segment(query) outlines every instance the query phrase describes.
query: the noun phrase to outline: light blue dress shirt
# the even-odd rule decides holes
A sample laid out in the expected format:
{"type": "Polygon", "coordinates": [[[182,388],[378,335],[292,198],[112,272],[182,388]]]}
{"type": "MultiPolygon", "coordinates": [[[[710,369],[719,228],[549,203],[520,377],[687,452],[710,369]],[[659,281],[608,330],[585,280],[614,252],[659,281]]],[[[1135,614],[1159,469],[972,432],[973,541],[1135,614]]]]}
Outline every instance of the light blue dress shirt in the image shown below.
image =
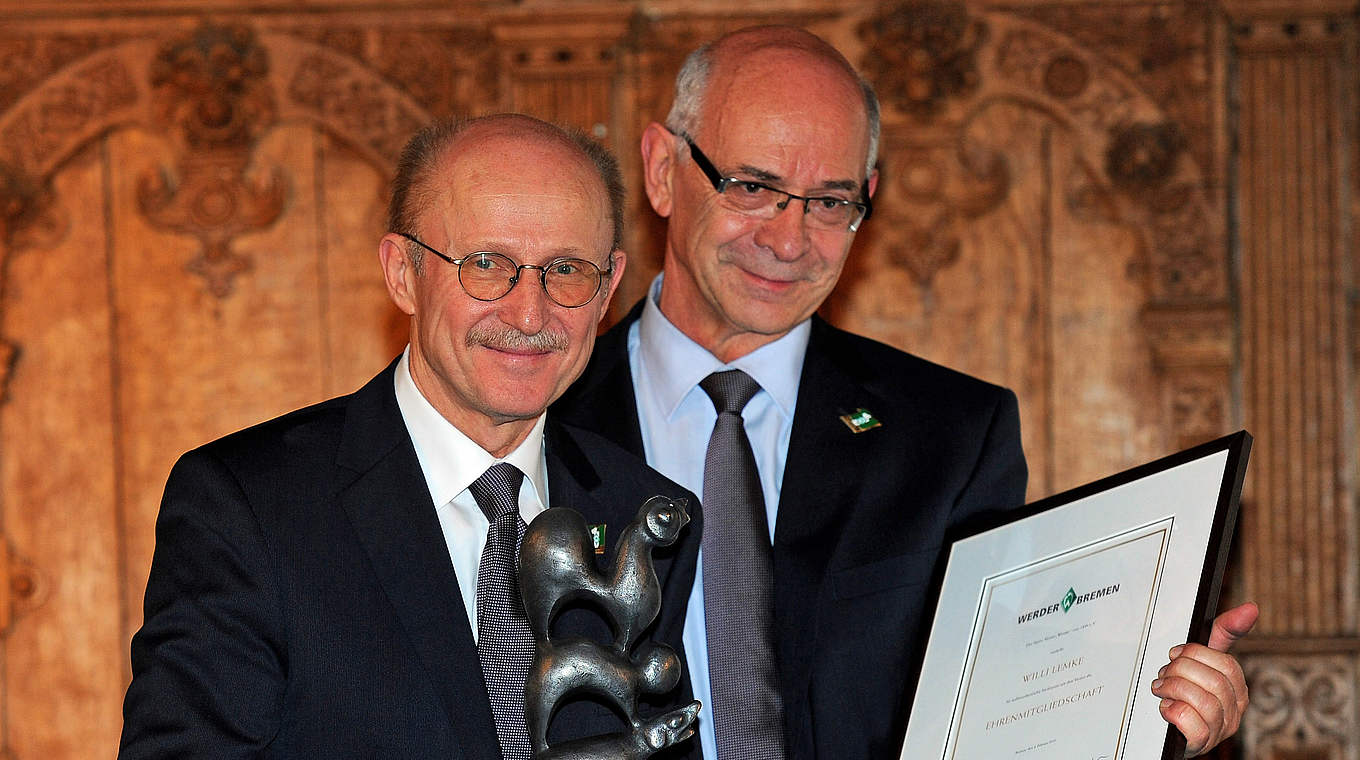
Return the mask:
{"type": "MultiPolygon", "coordinates": [[[[743,410],[744,425],[755,454],[772,542],[778,503],[803,363],[810,333],[810,321],[804,321],[784,336],[726,365],[684,334],[663,315],[657,306],[663,278],[659,274],[650,287],[640,319],[630,327],[627,344],[647,464],[702,498],[703,473],[706,450],[717,415],[712,402],[697,384],[714,371],[741,369],[762,387],[743,410]]],[[[701,550],[693,589],[689,598],[683,640],[694,696],[703,702],[698,733],[705,758],[718,758],[712,719],[707,718],[712,702],[709,681],[701,550]]]]}

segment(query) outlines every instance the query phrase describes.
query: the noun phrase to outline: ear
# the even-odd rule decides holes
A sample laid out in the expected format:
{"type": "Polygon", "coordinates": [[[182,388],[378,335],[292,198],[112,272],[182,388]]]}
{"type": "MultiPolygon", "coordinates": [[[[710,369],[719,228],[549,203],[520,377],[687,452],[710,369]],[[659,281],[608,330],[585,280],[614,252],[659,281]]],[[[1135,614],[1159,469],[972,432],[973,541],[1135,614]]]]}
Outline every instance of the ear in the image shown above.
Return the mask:
{"type": "Polygon", "coordinates": [[[641,150],[643,161],[645,191],[651,205],[660,217],[669,217],[672,207],[672,191],[671,184],[673,172],[678,160],[676,138],[668,129],[656,122],[652,122],[645,129],[641,139],[641,150]]]}
{"type": "Polygon", "coordinates": [[[870,174],[868,178],[868,192],[870,197],[872,198],[875,192],[879,178],[879,171],[875,168],[870,174]]]}
{"type": "Polygon", "coordinates": [[[601,320],[608,312],[608,308],[613,296],[621,282],[626,265],[627,253],[621,249],[616,249],[610,253],[613,261],[613,271],[609,281],[604,285],[605,289],[601,300],[599,313],[601,320]]]}
{"type": "Polygon", "coordinates": [[[380,241],[378,253],[390,299],[402,312],[413,316],[415,312],[415,282],[416,274],[408,253],[406,240],[395,233],[387,233],[380,241]]]}

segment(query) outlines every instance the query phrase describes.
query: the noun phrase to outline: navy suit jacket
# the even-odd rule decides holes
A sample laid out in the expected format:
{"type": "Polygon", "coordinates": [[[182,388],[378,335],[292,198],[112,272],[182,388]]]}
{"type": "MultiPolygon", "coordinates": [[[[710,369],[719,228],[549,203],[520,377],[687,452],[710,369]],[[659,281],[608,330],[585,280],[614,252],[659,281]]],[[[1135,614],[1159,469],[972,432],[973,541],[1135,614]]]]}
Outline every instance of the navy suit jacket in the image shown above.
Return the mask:
{"type": "MultiPolygon", "coordinates": [[[[126,696],[120,758],[293,758],[338,757],[495,760],[499,755],[493,720],[473,637],[444,540],[415,451],[397,408],[391,366],[355,394],[303,409],[213,442],[180,458],[169,478],[157,523],[156,546],[146,593],[145,624],[132,640],[132,681],[126,696]]],[[[545,432],[550,506],[571,506],[615,535],[632,520],[643,501],[654,494],[690,498],[694,518],[678,542],[653,554],[666,600],[653,635],[679,650],[685,601],[692,583],[700,529],[696,500],[609,441],[550,418],[545,432]]],[[[620,729],[621,723],[606,708],[589,703],[554,722],[555,734],[576,738],[620,729]]]]}
{"type": "MultiPolygon", "coordinates": [[[[791,758],[889,758],[899,754],[924,642],[926,617],[933,608],[931,577],[948,536],[1023,504],[1027,473],[1020,440],[1017,404],[1014,393],[831,326],[815,316],[801,378],[782,486],[773,546],[774,618],[779,677],[786,713],[786,733],[791,758]],[[855,434],[839,417],[866,408],[882,426],[855,434]]],[[[640,314],[640,303],[623,322],[598,339],[590,367],[551,411],[561,420],[593,429],[641,456],[644,451],[627,351],[627,330],[640,314]]]]}

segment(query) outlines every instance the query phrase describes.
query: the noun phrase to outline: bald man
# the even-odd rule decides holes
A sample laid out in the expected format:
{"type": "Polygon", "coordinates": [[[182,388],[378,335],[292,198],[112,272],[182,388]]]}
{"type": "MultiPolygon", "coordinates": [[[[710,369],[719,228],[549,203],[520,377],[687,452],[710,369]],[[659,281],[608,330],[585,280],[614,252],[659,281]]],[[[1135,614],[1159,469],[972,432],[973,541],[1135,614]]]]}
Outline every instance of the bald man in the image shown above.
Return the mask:
{"type": "MultiPolygon", "coordinates": [[[[120,758],[424,758],[482,760],[530,757],[524,710],[526,622],[514,583],[514,555],[525,525],[550,505],[576,508],[590,524],[626,525],[649,495],[694,498],[600,436],[548,420],[544,409],[581,373],[625,263],[620,237],[622,186],[614,160],[591,141],[525,116],[501,116],[432,126],[412,139],[399,164],[379,257],[390,298],[410,319],[410,343],[402,356],[360,390],[229,436],[184,455],[170,475],[160,513],[142,627],[132,641],[133,678],[126,697],[120,758]]],[[[694,570],[698,521],[673,545],[655,552],[657,574],[668,598],[655,637],[680,647],[679,622],[694,570]]],[[[556,733],[573,738],[615,731],[621,722],[604,707],[586,705],[562,715],[556,733]]]]}
{"type": "MultiPolygon", "coordinates": [[[[1024,502],[1026,475],[1015,394],[831,326],[814,315],[839,278],[856,231],[869,218],[877,182],[878,106],[872,89],[831,45],[800,28],[762,27],[736,31],[690,54],[677,78],[675,101],[665,123],[650,123],[641,139],[645,186],[651,206],[668,221],[662,274],[628,317],[600,339],[588,372],[553,410],[618,442],[682,485],[703,493],[707,525],[684,635],[695,696],[706,704],[700,730],[705,758],[888,758],[899,753],[921,649],[930,574],[949,534],[989,514],[1024,502]],[[759,387],[740,412],[759,478],[754,531],[767,539],[740,548],[763,568],[739,584],[732,581],[726,514],[708,492],[713,473],[706,457],[720,412],[705,379],[738,370],[759,387]],[[753,638],[721,628],[738,594],[745,627],[761,627],[753,638]],[[749,674],[735,690],[723,681],[733,671],[749,674]]],[[[1247,699],[1239,663],[1219,651],[1252,627],[1256,608],[1248,605],[1221,616],[1210,648],[1191,644],[1177,653],[1154,688],[1164,715],[1186,735],[1192,753],[1204,751],[1235,731],[1247,699]]]]}

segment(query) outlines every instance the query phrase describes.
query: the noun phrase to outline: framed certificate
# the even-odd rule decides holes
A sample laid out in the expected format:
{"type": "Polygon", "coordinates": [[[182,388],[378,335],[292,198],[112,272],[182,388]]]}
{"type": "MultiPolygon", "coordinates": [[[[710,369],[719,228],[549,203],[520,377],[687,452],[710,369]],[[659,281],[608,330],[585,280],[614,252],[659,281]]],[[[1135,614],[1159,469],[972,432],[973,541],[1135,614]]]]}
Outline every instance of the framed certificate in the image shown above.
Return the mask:
{"type": "Polygon", "coordinates": [[[1056,758],[1075,760],[1140,760],[1177,757],[1184,739],[1161,716],[1150,686],[1174,646],[1189,641],[1207,642],[1234,524],[1252,437],[1243,431],[1027,506],[1018,520],[955,541],[950,549],[901,756],[905,760],[998,760],[1056,758]]]}

